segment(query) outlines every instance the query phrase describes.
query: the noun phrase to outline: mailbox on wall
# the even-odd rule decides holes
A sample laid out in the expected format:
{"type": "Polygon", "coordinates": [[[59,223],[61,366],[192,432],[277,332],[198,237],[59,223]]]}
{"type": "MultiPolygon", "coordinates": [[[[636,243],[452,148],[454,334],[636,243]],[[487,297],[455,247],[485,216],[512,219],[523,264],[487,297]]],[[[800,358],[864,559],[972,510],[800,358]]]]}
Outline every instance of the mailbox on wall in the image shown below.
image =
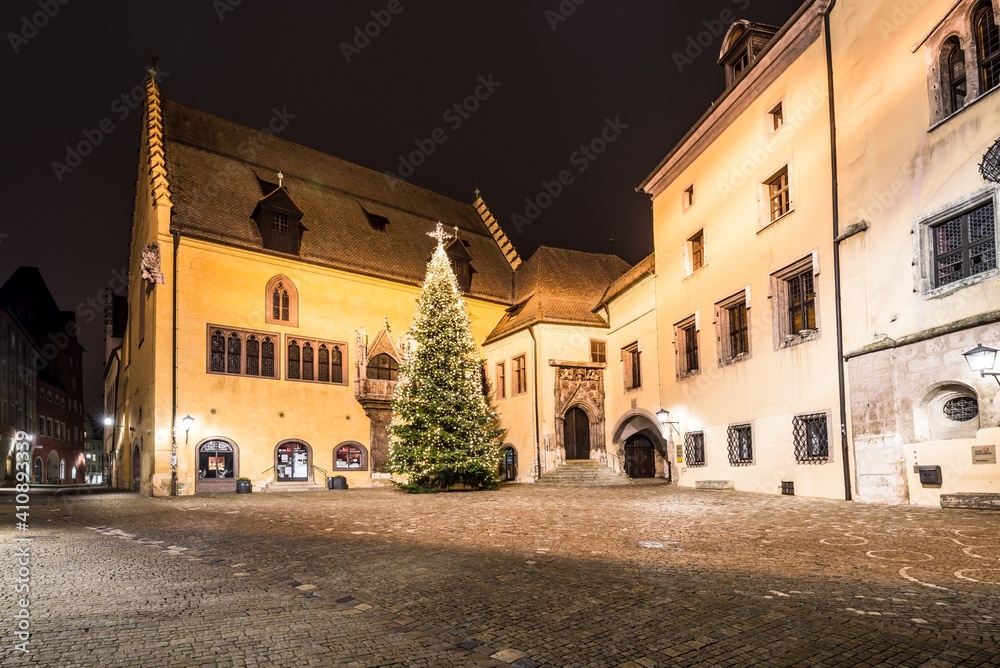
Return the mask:
{"type": "Polygon", "coordinates": [[[918,470],[920,482],[923,485],[942,485],[942,470],[940,466],[919,466],[918,470]]]}

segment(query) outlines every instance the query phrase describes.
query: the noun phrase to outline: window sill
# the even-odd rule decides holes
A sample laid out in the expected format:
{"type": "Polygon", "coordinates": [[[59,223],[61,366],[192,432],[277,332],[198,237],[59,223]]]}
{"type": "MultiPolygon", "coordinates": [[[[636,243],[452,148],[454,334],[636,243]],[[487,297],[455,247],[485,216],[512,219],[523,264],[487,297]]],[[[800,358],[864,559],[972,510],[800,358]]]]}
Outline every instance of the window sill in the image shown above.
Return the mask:
{"type": "Polygon", "coordinates": [[[685,270],[685,274],[681,280],[683,282],[705,270],[709,263],[705,263],[697,269],[690,271],[685,270]]]}
{"type": "Polygon", "coordinates": [[[923,293],[921,297],[926,300],[937,299],[945,297],[965,288],[970,287],[984,281],[997,278],[1000,274],[1000,268],[995,268],[941,286],[932,288],[923,293]]]}
{"type": "Polygon", "coordinates": [[[789,334],[785,335],[779,345],[779,349],[783,349],[792,347],[811,341],[818,339],[820,335],[820,330],[817,329],[813,330],[808,330],[807,334],[805,329],[803,332],[796,335],[789,334]]]}
{"type": "Polygon", "coordinates": [[[775,219],[771,220],[759,227],[756,233],[760,234],[774,225],[788,217],[794,213],[796,209],[792,207],[784,214],[775,219]]]}
{"type": "Polygon", "coordinates": [[[697,370],[687,371],[678,373],[676,377],[678,381],[684,380],[700,375],[701,371],[698,368],[697,370]]]}
{"type": "Polygon", "coordinates": [[[750,353],[741,353],[732,357],[724,358],[719,360],[719,367],[722,368],[730,366],[746,360],[750,358],[750,353]]]}
{"type": "Polygon", "coordinates": [[[1000,90],[1000,86],[996,86],[968,102],[960,109],[932,123],[926,132],[931,133],[954,118],[975,105],[981,100],[986,98],[1000,90]]]}

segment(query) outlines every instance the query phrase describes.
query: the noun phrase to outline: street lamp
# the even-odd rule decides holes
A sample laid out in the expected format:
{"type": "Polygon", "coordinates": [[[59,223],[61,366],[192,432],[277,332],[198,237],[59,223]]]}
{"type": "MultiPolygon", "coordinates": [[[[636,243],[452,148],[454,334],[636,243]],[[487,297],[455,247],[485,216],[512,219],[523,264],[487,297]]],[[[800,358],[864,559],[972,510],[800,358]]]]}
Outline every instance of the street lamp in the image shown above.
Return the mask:
{"type": "Polygon", "coordinates": [[[680,433],[674,425],[678,425],[678,421],[670,421],[670,412],[662,408],[655,414],[661,426],[661,429],[666,429],[669,434],[669,427],[673,427],[676,432],[680,435],[680,433]]]}
{"type": "Polygon", "coordinates": [[[1000,372],[991,370],[995,367],[995,364],[998,350],[984,346],[980,343],[977,347],[964,353],[963,354],[971,370],[975,373],[979,373],[981,377],[992,376],[1000,386],[1000,372]]]}
{"type": "Polygon", "coordinates": [[[181,420],[185,428],[185,443],[188,444],[188,439],[189,431],[194,421],[194,417],[187,415],[181,420]]]}
{"type": "Polygon", "coordinates": [[[103,422],[104,426],[109,427],[114,425],[114,418],[109,416],[105,416],[103,420],[103,422]]]}

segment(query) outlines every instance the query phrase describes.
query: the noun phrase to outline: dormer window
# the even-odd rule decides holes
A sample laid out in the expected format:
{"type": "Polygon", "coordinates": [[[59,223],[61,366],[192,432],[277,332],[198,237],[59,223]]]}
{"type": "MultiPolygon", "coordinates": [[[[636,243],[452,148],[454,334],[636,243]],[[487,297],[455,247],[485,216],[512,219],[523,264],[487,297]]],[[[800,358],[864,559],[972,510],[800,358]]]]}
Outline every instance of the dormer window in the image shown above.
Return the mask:
{"type": "Polygon", "coordinates": [[[362,208],[369,224],[373,229],[380,232],[385,231],[389,220],[384,216],[372,213],[363,208],[362,208]]]}
{"type": "MultiPolygon", "coordinates": [[[[303,213],[292,199],[285,187],[280,185],[259,200],[251,216],[256,224],[264,248],[283,253],[299,255],[301,236],[305,229],[301,222],[303,213]]],[[[266,187],[262,181],[261,188],[266,187]]]]}
{"type": "Polygon", "coordinates": [[[778,31],[779,27],[742,20],[733,23],[723,40],[718,63],[724,66],[726,70],[726,81],[727,87],[732,86],[751,65],[778,31]]]}
{"type": "Polygon", "coordinates": [[[468,250],[468,246],[464,240],[456,238],[445,248],[446,254],[448,255],[451,267],[457,279],[459,287],[462,292],[466,292],[470,291],[473,275],[476,271],[471,264],[472,257],[468,250]]]}

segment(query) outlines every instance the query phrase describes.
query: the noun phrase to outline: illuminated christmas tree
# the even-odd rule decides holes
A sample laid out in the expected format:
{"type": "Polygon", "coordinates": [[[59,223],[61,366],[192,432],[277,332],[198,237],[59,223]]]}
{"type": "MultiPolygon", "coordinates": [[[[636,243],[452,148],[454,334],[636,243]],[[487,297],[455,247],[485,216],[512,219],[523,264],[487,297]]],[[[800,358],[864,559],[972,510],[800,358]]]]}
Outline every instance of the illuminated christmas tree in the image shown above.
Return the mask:
{"type": "Polygon", "coordinates": [[[402,363],[393,401],[393,420],[389,427],[391,447],[386,467],[390,472],[407,476],[409,482],[399,485],[412,492],[445,490],[460,485],[475,489],[495,489],[498,485],[497,468],[505,431],[500,429],[497,415],[485,396],[481,361],[471,333],[469,314],[443,245],[447,236],[439,223],[433,236],[439,241],[430,262],[409,335],[409,346],[402,363]]]}

